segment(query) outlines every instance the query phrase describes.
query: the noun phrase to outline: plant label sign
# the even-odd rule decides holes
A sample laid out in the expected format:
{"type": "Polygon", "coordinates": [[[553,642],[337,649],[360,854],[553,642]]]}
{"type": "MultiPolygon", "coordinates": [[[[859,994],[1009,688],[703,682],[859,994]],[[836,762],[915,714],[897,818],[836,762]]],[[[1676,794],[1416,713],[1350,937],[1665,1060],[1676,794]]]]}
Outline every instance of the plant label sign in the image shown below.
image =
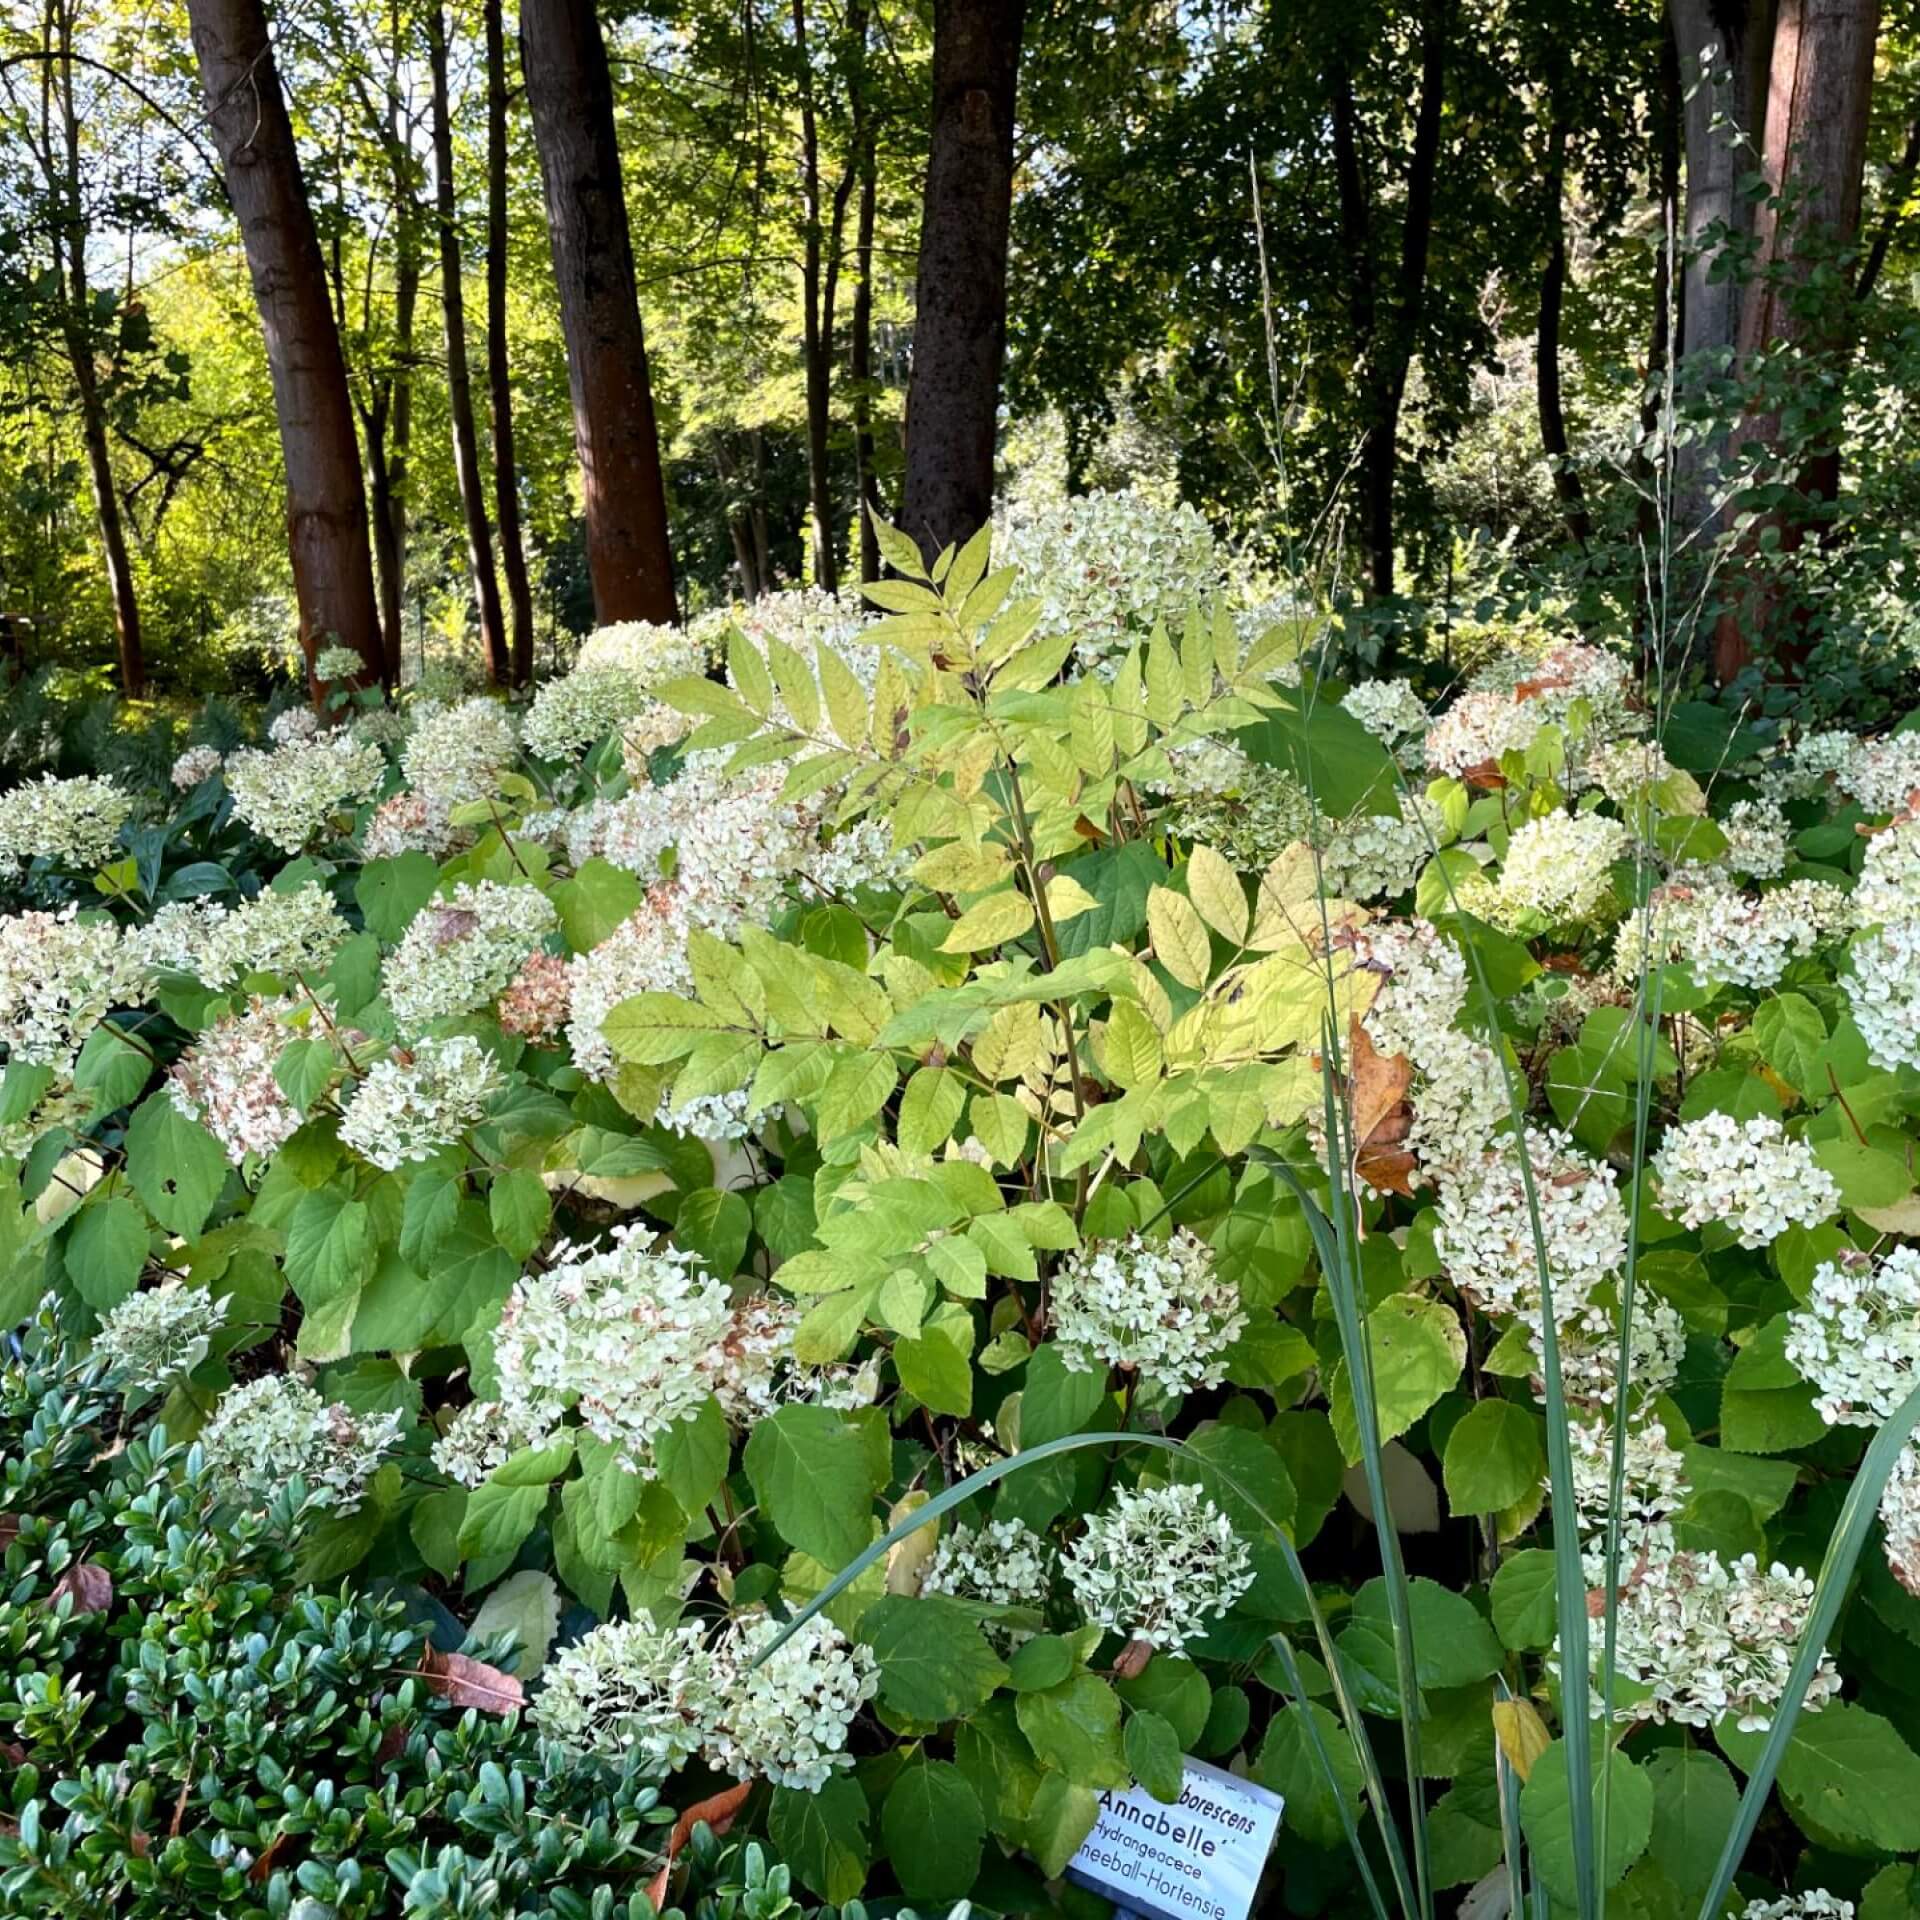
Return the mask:
{"type": "Polygon", "coordinates": [[[1102,1792],[1095,1826],[1065,1870],[1067,1878],[1113,1901],[1117,1909],[1153,1920],[1248,1920],[1258,1882],[1276,1833],[1283,1806],[1281,1796],[1221,1769],[1187,1756],[1180,1800],[1171,1806],[1154,1799],[1142,1786],[1102,1792]]]}

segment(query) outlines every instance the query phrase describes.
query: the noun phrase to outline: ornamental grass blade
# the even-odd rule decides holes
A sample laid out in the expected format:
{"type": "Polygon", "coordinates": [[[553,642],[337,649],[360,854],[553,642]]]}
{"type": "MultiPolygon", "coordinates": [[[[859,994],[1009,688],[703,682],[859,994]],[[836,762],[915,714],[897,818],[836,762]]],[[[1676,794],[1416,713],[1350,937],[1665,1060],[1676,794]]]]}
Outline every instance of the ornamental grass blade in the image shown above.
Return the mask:
{"type": "Polygon", "coordinates": [[[1828,1545],[1816,1584],[1814,1602],[1771,1728],[1743,1792],[1736,1817],[1699,1910],[1699,1920],[1718,1920],[1738,1867],[1762,1816],[1780,1765],[1877,1512],[1888,1477],[1920,1418],[1920,1388],[1913,1390],[1877,1432],[1854,1477],[1828,1545]]]}

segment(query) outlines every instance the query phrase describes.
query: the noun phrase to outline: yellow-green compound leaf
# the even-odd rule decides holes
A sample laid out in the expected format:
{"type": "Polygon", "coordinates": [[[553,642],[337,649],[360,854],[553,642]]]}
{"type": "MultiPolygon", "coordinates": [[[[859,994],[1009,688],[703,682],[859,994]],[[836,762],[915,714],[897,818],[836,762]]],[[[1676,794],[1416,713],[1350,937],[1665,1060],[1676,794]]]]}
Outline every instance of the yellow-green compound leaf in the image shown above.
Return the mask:
{"type": "Polygon", "coordinates": [[[1148,1017],[1134,1001],[1116,1001],[1105,1029],[1102,1054],[1107,1076],[1125,1090],[1150,1085],[1160,1077],[1163,1061],[1161,1037],[1148,1017]]]}
{"type": "Polygon", "coordinates": [[[922,1067],[911,1077],[902,1097],[896,1131],[897,1143],[908,1152],[930,1154],[947,1141],[966,1103],[966,1080],[953,1068],[922,1067]]]}
{"type": "Polygon", "coordinates": [[[821,1141],[826,1144],[863,1125],[877,1114],[893,1091],[897,1077],[894,1065],[883,1053],[860,1053],[843,1058],[834,1068],[816,1102],[815,1117],[821,1141]]]}
{"type": "Polygon", "coordinates": [[[1188,894],[1207,925],[1236,946],[1244,943],[1250,924],[1250,909],[1238,874],[1222,855],[1210,847],[1197,844],[1190,853],[1187,866],[1188,894]]]}
{"type": "Polygon", "coordinates": [[[972,1369],[970,1361],[945,1335],[934,1330],[895,1342],[894,1359],[903,1387],[933,1412],[965,1417],[972,1412],[972,1369]]]}
{"type": "Polygon", "coordinates": [[[1169,889],[1155,885],[1149,892],[1147,903],[1148,926],[1155,956],[1178,983],[1196,989],[1204,987],[1211,971],[1211,946],[1206,926],[1190,901],[1169,889]]]}
{"type": "Polygon", "coordinates": [[[1023,894],[1010,889],[986,897],[967,910],[951,926],[943,943],[942,952],[971,953],[1001,945],[1022,935],[1032,927],[1035,916],[1031,901],[1023,894]]]}

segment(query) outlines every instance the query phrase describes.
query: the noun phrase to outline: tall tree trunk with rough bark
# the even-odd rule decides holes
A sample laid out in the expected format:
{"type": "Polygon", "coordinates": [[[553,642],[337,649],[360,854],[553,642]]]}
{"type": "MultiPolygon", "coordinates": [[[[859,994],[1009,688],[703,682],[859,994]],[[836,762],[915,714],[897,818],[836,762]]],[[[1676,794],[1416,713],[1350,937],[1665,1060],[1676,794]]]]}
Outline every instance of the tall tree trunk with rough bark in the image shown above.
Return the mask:
{"type": "Polygon", "coordinates": [[[819,140],[805,0],[790,0],[799,88],[803,213],[802,256],[803,334],[802,352],[807,406],[807,443],[812,563],[815,583],[830,592],[837,590],[829,464],[830,420],[831,318],[822,308],[824,234],[819,140]]]}
{"type": "Polygon", "coordinates": [[[633,619],[672,622],[676,609],[664,485],[620,166],[606,52],[592,0],[522,0],[520,15],[523,70],[543,180],[567,354],[576,443],[583,474],[587,553],[597,619],[603,624],[633,619]]]}
{"type": "MultiPolygon", "coordinates": [[[[1743,363],[1771,348],[1794,342],[1816,353],[1843,345],[1846,309],[1804,297],[1813,265],[1843,252],[1857,239],[1880,0],[1781,0],[1771,44],[1761,169],[1768,192],[1756,202],[1752,218],[1754,270],[1740,307],[1738,346],[1743,363]]],[[[1769,515],[1783,552],[1797,551],[1837,496],[1841,454],[1837,444],[1817,447],[1800,467],[1797,498],[1769,515]]],[[[1755,639],[1776,623],[1781,583],[1776,579],[1752,582],[1740,605],[1717,622],[1714,649],[1716,676],[1725,684],[1750,664],[1755,639]]],[[[1776,410],[1751,412],[1736,431],[1742,457],[1778,444],[1782,423],[1776,410]]]]}
{"type": "Polygon", "coordinates": [[[465,327],[464,272],[454,178],[445,17],[439,0],[431,0],[426,10],[431,84],[436,218],[440,257],[448,391],[456,483],[461,502],[488,680],[494,686],[506,686],[511,678],[511,659],[492,548],[491,528],[480,464],[465,327]]]}
{"type": "Polygon", "coordinates": [[[932,124],[917,277],[902,524],[930,561],[946,545],[963,542],[990,518],[992,504],[995,442],[1005,339],[1015,95],[1026,0],[935,0],[932,69],[932,124]]]}
{"type": "Polygon", "coordinates": [[[533,608],[520,509],[508,343],[507,298],[509,230],[508,221],[508,93],[501,0],[483,0],[487,86],[487,310],[486,353],[492,428],[495,504],[501,559],[511,619],[511,664],[513,685],[523,688],[531,683],[533,668],[533,608]]]}
{"type": "Polygon", "coordinates": [[[379,680],[384,662],[370,551],[365,493],[345,365],[321,256],[261,0],[188,0],[188,14],[212,131],[242,235],[255,297],[263,324],[286,474],[289,544],[306,662],[325,644],[340,644],[359,654],[366,682],[379,680]]]}
{"type": "Polygon", "coordinates": [[[1536,339],[1536,393],[1542,446],[1552,466],[1554,486],[1571,539],[1584,550],[1592,532],[1580,476],[1570,463],[1570,445],[1560,375],[1561,320],[1568,273],[1564,201],[1566,129],[1550,74],[1547,92],[1548,154],[1543,190],[1547,200],[1548,250],[1542,273],[1536,339]]]}

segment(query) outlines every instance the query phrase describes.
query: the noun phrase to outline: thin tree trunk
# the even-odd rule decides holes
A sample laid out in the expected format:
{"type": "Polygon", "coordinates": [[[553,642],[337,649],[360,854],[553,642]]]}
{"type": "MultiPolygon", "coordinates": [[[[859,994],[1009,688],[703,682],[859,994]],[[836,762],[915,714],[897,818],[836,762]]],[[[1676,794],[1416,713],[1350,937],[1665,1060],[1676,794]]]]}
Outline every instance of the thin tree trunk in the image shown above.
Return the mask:
{"type": "Polygon", "coordinates": [[[804,0],[792,0],[791,8],[799,82],[803,216],[802,281],[803,305],[803,360],[807,406],[807,442],[812,561],[815,583],[830,592],[837,590],[829,465],[831,320],[822,307],[823,236],[818,131],[804,0]]]}
{"type": "Polygon", "coordinates": [[[52,102],[54,73],[43,67],[41,164],[60,217],[53,234],[53,266],[63,294],[62,336],[76,391],[91,488],[116,630],[122,693],[131,700],[145,697],[146,681],[141,613],[113,468],[91,332],[92,298],[86,260],[88,234],[81,193],[79,127],[73,84],[73,11],[61,0],[50,11],[57,68],[61,142],[59,171],[55,171],[52,127],[44,123],[52,102]]]}
{"type": "Polygon", "coordinates": [[[945,546],[967,540],[991,516],[996,432],[1005,336],[1015,97],[1026,0],[934,0],[932,125],[919,254],[902,523],[930,562],[945,546]]]}
{"type": "Polygon", "coordinates": [[[290,552],[310,684],[312,656],[324,644],[342,644],[359,654],[369,684],[381,678],[383,654],[370,554],[366,501],[345,365],[293,135],[270,42],[262,0],[188,0],[188,13],[212,131],[244,242],[255,299],[262,317],[286,474],[290,552]]]}
{"type": "MultiPolygon", "coordinates": [[[[1640,539],[1648,553],[1657,552],[1663,540],[1661,489],[1671,487],[1672,446],[1662,448],[1658,470],[1647,452],[1661,434],[1667,373],[1678,323],[1679,290],[1676,275],[1676,251],[1681,215],[1680,193],[1682,93],[1677,44],[1670,23],[1663,35],[1653,96],[1651,182],[1660,228],[1652,275],[1652,314],[1640,411],[1641,443],[1634,455],[1633,470],[1638,489],[1636,516],[1640,539]]],[[[1645,585],[1641,590],[1642,661],[1650,671],[1657,666],[1661,637],[1654,629],[1655,609],[1645,585]]]]}
{"type": "Polygon", "coordinates": [[[875,444],[872,422],[872,272],[877,190],[877,159],[870,139],[862,156],[856,244],[859,274],[853,309],[849,350],[849,376],[852,398],[860,579],[864,584],[881,578],[881,563],[875,521],[880,505],[875,466],[875,444]]]}
{"type": "Polygon", "coordinates": [[[1920,118],[1916,118],[1910,127],[1901,156],[1889,173],[1881,197],[1882,204],[1873,239],[1856,279],[1855,298],[1863,301],[1871,294],[1883,270],[1892,243],[1902,223],[1905,205],[1920,167],[1920,118]]]}
{"type": "Polygon", "coordinates": [[[508,685],[513,671],[493,556],[491,530],[480,463],[465,331],[464,273],[454,180],[445,19],[439,0],[431,0],[426,10],[432,95],[432,136],[449,401],[456,482],[461,501],[489,684],[508,685]]]}
{"type": "Polygon", "coordinates": [[[751,433],[754,479],[749,516],[753,537],[755,562],[758,584],[755,597],[774,591],[774,578],[771,560],[767,502],[765,448],[763,431],[756,426],[751,433]]]}
{"type": "Polygon", "coordinates": [[[1549,246],[1541,281],[1536,346],[1536,388],[1542,445],[1552,467],[1554,484],[1571,539],[1584,550],[1590,541],[1591,524],[1579,475],[1570,463],[1570,447],[1560,376],[1560,333],[1567,267],[1564,215],[1565,128],[1550,81],[1546,108],[1550,119],[1545,187],[1549,208],[1549,246]]]}
{"type": "Polygon", "coordinates": [[[511,661],[513,685],[524,688],[531,682],[533,670],[533,606],[521,520],[509,358],[507,307],[509,234],[508,213],[508,95],[501,0],[484,0],[484,32],[487,81],[487,367],[492,426],[495,502],[502,564],[511,616],[511,661]]]}
{"type": "Polygon", "coordinates": [[[520,14],[523,69],[542,173],[567,354],[577,450],[583,473],[587,552],[597,618],[603,624],[634,619],[668,623],[677,617],[665,493],[614,121],[610,76],[593,0],[522,0],[520,14]]]}

